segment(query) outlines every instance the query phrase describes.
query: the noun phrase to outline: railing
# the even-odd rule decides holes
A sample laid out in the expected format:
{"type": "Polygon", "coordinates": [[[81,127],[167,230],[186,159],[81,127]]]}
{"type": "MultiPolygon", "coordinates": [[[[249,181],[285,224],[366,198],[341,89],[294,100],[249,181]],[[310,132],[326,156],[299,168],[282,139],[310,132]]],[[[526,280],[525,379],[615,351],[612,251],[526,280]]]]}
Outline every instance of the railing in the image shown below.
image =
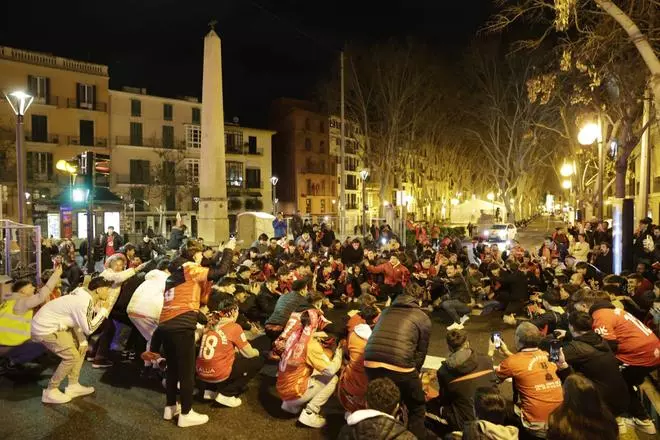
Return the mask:
{"type": "Polygon", "coordinates": [[[108,146],[108,142],[107,138],[103,137],[95,137],[91,139],[91,142],[85,142],[85,140],[79,136],[67,136],[67,145],[74,145],[94,147],[99,147],[104,148],[108,146]]]}
{"type": "Polygon", "coordinates": [[[101,102],[95,101],[97,102],[79,102],[74,98],[66,98],[66,104],[67,108],[74,108],[90,110],[96,111],[107,112],[107,103],[101,102]]]}
{"type": "Polygon", "coordinates": [[[3,46],[0,46],[0,58],[10,59],[21,62],[57,68],[95,75],[108,76],[108,67],[104,65],[89,63],[51,55],[43,53],[35,52],[3,46]]]}
{"type": "MultiPolygon", "coordinates": [[[[44,97],[35,96],[34,99],[34,104],[43,104],[47,105],[58,106],[59,108],[60,102],[60,96],[48,95],[44,97]]],[[[27,92],[30,93],[30,91],[27,92]]],[[[61,101],[64,102],[64,100],[61,101]]]]}
{"type": "Polygon", "coordinates": [[[25,140],[29,142],[35,142],[55,144],[59,144],[60,140],[60,135],[56,134],[46,134],[46,136],[35,135],[34,133],[30,132],[25,132],[25,140]]]}
{"type": "Polygon", "coordinates": [[[115,136],[115,145],[121,145],[154,148],[177,149],[185,148],[185,140],[179,139],[173,139],[166,145],[163,139],[152,137],[150,138],[134,139],[129,136],[115,136]]]}
{"type": "Polygon", "coordinates": [[[358,189],[357,184],[358,183],[352,184],[348,182],[347,183],[345,188],[348,190],[356,190],[358,189]]]}
{"type": "Polygon", "coordinates": [[[358,208],[358,204],[347,204],[346,206],[346,210],[357,210],[358,208]]]}
{"type": "Polygon", "coordinates": [[[263,182],[252,182],[246,181],[245,184],[245,188],[248,190],[259,190],[263,189],[263,182]]]}
{"type": "Polygon", "coordinates": [[[226,154],[250,155],[263,155],[263,148],[251,148],[247,145],[240,146],[230,145],[226,145],[225,150],[226,154]]]}

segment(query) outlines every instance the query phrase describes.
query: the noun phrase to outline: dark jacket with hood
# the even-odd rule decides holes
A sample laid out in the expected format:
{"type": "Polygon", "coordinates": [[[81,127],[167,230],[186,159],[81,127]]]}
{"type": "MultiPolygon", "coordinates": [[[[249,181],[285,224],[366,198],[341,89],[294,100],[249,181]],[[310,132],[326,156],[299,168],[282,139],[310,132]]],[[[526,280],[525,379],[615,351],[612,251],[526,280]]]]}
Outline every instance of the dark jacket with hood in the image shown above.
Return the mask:
{"type": "Polygon", "coordinates": [[[403,426],[393,418],[379,411],[367,409],[354,412],[347,418],[347,424],[341,430],[337,440],[413,440],[417,438],[403,426]]]}
{"type": "Polygon", "coordinates": [[[352,243],[342,248],[341,257],[344,264],[349,267],[355,265],[361,264],[364,258],[364,250],[361,245],[357,250],[353,248],[352,243]]]}
{"type": "Polygon", "coordinates": [[[431,322],[429,317],[420,307],[416,299],[406,293],[397,297],[391,305],[382,312],[365,348],[365,361],[380,362],[404,368],[414,368],[419,371],[423,364],[427,353],[431,328],[431,322]]]}
{"type": "Polygon", "coordinates": [[[259,293],[256,297],[256,307],[257,309],[255,313],[257,316],[259,322],[264,323],[273,313],[278,300],[280,298],[280,294],[271,292],[266,286],[266,282],[261,284],[259,293]]]}
{"type": "Polygon", "coordinates": [[[627,391],[627,386],[619,370],[619,363],[605,340],[592,330],[575,338],[563,346],[563,351],[566,361],[571,368],[558,372],[562,380],[571,373],[571,369],[583,375],[592,381],[602,396],[604,401],[616,417],[628,409],[629,395],[627,391]]]}
{"type": "Polygon", "coordinates": [[[441,417],[446,419],[452,429],[462,430],[464,424],[475,419],[474,410],[474,394],[478,387],[493,387],[497,385],[497,378],[494,372],[491,357],[479,355],[469,348],[464,348],[450,354],[437,373],[440,392],[438,402],[442,408],[441,417]]]}

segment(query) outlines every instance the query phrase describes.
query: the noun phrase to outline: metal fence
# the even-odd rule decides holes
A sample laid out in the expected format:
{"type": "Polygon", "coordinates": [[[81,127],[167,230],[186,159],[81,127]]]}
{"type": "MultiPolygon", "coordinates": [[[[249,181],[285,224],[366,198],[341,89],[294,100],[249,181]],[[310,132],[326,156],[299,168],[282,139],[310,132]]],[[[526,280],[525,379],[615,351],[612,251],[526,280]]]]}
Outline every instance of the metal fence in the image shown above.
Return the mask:
{"type": "Polygon", "coordinates": [[[40,226],[27,225],[17,223],[7,220],[0,220],[0,235],[2,239],[0,242],[0,272],[11,277],[15,280],[28,280],[34,282],[38,287],[41,283],[41,230],[40,226]]]}

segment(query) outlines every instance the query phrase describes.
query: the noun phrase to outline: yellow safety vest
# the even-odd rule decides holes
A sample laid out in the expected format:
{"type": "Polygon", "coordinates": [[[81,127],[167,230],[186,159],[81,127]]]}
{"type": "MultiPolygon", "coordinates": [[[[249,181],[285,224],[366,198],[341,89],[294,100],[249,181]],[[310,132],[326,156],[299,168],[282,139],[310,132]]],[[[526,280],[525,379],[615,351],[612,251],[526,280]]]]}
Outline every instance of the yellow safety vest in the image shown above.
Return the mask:
{"type": "Polygon", "coordinates": [[[18,346],[31,339],[31,323],[33,315],[33,310],[28,310],[24,315],[18,315],[14,313],[14,308],[16,300],[12,299],[0,304],[0,345],[7,346],[18,346]]]}

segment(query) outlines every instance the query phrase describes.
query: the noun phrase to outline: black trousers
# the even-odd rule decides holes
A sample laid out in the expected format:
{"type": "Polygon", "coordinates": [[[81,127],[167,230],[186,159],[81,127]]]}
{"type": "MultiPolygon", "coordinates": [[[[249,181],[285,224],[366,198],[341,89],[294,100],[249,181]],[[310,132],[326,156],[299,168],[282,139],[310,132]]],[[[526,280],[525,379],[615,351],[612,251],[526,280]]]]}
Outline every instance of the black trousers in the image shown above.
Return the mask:
{"type": "Polygon", "coordinates": [[[180,390],[181,410],[182,414],[188,414],[192,407],[195,373],[195,359],[196,351],[194,335],[194,329],[181,329],[173,330],[160,327],[167,361],[166,388],[167,406],[172,406],[176,404],[177,396],[177,383],[180,384],[180,390]]]}
{"type": "Polygon", "coordinates": [[[217,383],[204,383],[206,389],[218,392],[226,396],[232,396],[236,397],[244,392],[249,381],[258,374],[264,364],[264,359],[259,356],[252,358],[247,358],[237,355],[232,366],[232,370],[230,375],[225,381],[217,383]]]}
{"type": "Polygon", "coordinates": [[[390,379],[396,384],[400,391],[402,400],[406,406],[408,411],[408,430],[414,434],[419,439],[423,440],[427,438],[426,428],[424,423],[426,410],[425,394],[422,387],[422,383],[418,373],[415,371],[407,373],[397,372],[382,368],[364,368],[369,381],[379,378],[386,377],[390,379]]]}
{"type": "Polygon", "coordinates": [[[658,367],[628,366],[622,370],[622,376],[627,384],[630,397],[630,402],[628,412],[630,416],[643,420],[650,418],[641,403],[639,394],[633,387],[641,385],[643,383],[646,376],[658,367]]]}

